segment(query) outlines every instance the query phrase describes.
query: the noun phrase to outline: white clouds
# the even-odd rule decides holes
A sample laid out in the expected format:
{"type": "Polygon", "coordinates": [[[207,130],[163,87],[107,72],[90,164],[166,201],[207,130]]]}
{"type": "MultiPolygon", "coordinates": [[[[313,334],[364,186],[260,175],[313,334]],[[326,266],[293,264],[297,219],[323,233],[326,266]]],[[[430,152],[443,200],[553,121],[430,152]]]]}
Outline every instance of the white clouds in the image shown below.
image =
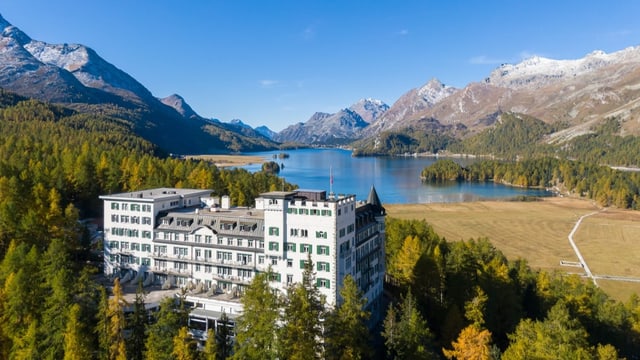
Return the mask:
{"type": "Polygon", "coordinates": [[[265,79],[261,80],[260,79],[259,83],[262,88],[272,88],[279,84],[279,81],[275,80],[265,79]]]}
{"type": "Polygon", "coordinates": [[[407,36],[409,34],[409,30],[407,29],[401,29],[400,31],[396,32],[396,35],[401,36],[407,36]]]}
{"type": "Polygon", "coordinates": [[[494,58],[489,56],[483,55],[478,55],[480,56],[475,56],[469,59],[468,63],[475,65],[497,65],[502,64],[508,62],[507,60],[499,58],[494,58]]]}
{"type": "Polygon", "coordinates": [[[468,61],[469,64],[476,65],[500,65],[510,63],[517,63],[535,56],[545,57],[539,53],[534,52],[527,50],[522,50],[516,55],[509,58],[494,57],[485,55],[480,55],[471,57],[468,61]]]}

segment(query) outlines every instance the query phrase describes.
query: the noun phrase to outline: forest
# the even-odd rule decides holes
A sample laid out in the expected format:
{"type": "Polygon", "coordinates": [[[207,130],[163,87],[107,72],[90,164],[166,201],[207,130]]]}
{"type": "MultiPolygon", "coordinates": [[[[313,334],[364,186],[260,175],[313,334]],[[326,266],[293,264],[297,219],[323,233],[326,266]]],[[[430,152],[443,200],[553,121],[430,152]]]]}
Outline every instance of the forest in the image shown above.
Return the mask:
{"type": "MultiPolygon", "coordinates": [[[[283,188],[282,179],[268,173],[221,169],[202,161],[171,159],[159,148],[133,134],[130,123],[105,116],[89,115],[1,92],[0,103],[0,359],[304,359],[315,358],[338,359],[439,359],[524,359],[615,359],[640,353],[640,298],[635,296],[623,304],[610,299],[604,292],[577,276],[532,270],[524,260],[509,261],[486,239],[446,242],[426,222],[387,219],[386,263],[388,276],[386,291],[389,302],[383,323],[371,330],[366,326],[369,316],[352,280],[347,277],[341,293],[342,305],[329,310],[314,285],[311,261],[305,273],[305,281],[289,288],[286,294],[274,294],[268,285],[269,273],[257,275],[242,299],[245,309],[235,328],[235,344],[230,341],[231,333],[211,333],[204,349],[197,350],[186,329],[186,306],[182,298],[165,300],[151,317],[144,309],[145,291],[140,287],[133,304],[125,304],[117,279],[108,289],[97,280],[100,247],[93,247],[80,219],[100,215],[98,195],[161,186],[208,188],[219,194],[229,194],[234,204],[247,206],[259,192],[283,188]],[[134,310],[125,313],[125,305],[134,310]]],[[[556,178],[556,184],[582,192],[593,191],[589,181],[578,187],[589,171],[608,176],[611,189],[627,180],[598,166],[547,159],[549,171],[541,171],[545,164],[538,164],[537,177],[526,180],[539,185],[556,178]]],[[[497,163],[483,167],[485,175],[462,175],[471,179],[498,179],[516,184],[513,170],[497,163]]],[[[288,191],[295,185],[283,183],[288,191]]]]}
{"type": "Polygon", "coordinates": [[[605,119],[583,133],[564,140],[554,140],[553,136],[569,126],[563,123],[549,124],[533,117],[516,113],[507,112],[492,114],[486,121],[496,123],[475,134],[468,134],[462,124],[460,128],[434,127],[432,122],[425,122],[432,127],[419,126],[402,130],[382,132],[374,143],[361,140],[354,143],[354,156],[397,155],[419,153],[437,153],[444,156],[451,154],[466,154],[509,161],[543,157],[553,157],[576,160],[596,164],[603,164],[619,166],[640,166],[640,137],[631,135],[623,135],[620,119],[614,117],[605,119]]]}
{"type": "Polygon", "coordinates": [[[616,170],[608,166],[599,165],[587,162],[546,157],[513,161],[482,160],[465,167],[461,166],[451,159],[441,159],[421,171],[421,178],[427,182],[460,181],[487,181],[521,187],[529,187],[550,188],[562,194],[592,199],[602,206],[613,206],[626,209],[640,209],[640,172],[616,170]]]}

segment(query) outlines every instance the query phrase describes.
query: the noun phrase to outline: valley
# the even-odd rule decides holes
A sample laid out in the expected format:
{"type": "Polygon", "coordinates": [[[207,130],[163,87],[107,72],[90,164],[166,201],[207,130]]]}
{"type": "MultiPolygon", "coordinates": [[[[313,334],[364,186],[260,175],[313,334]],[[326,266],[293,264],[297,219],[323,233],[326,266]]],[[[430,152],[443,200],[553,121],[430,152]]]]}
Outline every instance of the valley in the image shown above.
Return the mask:
{"type": "MultiPolygon", "coordinates": [[[[433,226],[436,232],[450,241],[455,241],[486,237],[511,260],[525,258],[531,267],[537,269],[570,273],[580,273],[582,269],[560,266],[561,261],[574,262],[578,260],[567,238],[577,220],[582,216],[600,210],[592,201],[562,197],[551,197],[536,202],[494,201],[484,201],[465,203],[400,204],[385,205],[389,216],[401,219],[423,219],[433,226]]],[[[602,274],[632,277],[640,277],[640,257],[635,239],[640,238],[640,212],[611,208],[584,219],[574,238],[586,261],[595,275],[602,274]]],[[[624,302],[634,293],[640,293],[640,283],[597,279],[598,285],[615,299],[624,302]]]]}

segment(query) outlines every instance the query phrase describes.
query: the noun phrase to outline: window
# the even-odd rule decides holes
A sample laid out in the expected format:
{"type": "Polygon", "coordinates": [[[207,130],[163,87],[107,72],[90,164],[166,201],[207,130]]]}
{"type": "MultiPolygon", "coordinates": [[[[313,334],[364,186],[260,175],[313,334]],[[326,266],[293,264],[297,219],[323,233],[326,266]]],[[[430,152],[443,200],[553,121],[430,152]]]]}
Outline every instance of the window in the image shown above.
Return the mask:
{"type": "Polygon", "coordinates": [[[269,242],[269,250],[276,251],[280,250],[279,249],[279,243],[277,242],[269,242]]]}
{"type": "Polygon", "coordinates": [[[121,215],[120,218],[120,222],[124,223],[128,223],[129,221],[129,216],[125,215],[121,215]]]}
{"type": "Polygon", "coordinates": [[[254,247],[254,241],[252,240],[248,240],[247,243],[247,247],[252,248],[254,247]]]}
{"type": "Polygon", "coordinates": [[[196,272],[200,272],[201,270],[201,266],[200,264],[196,264],[195,266],[195,270],[196,272]]]}
{"type": "Polygon", "coordinates": [[[312,253],[312,246],[308,244],[301,244],[300,248],[300,252],[305,253],[312,253]]]}
{"type": "Polygon", "coordinates": [[[122,210],[128,210],[128,204],[126,203],[122,203],[122,210]]]}
{"type": "Polygon", "coordinates": [[[141,244],[141,250],[147,252],[151,252],[151,245],[149,244],[141,244]]]}
{"type": "Polygon", "coordinates": [[[228,260],[228,261],[232,260],[232,254],[231,252],[227,252],[217,251],[217,260],[223,260],[221,261],[228,260]]]}
{"type": "Polygon", "coordinates": [[[212,242],[212,236],[210,235],[205,235],[205,243],[207,244],[211,244],[212,242]]]}
{"type": "Polygon", "coordinates": [[[129,249],[129,243],[127,242],[121,242],[120,245],[121,249],[125,250],[128,249],[129,249]]]}
{"type": "Polygon", "coordinates": [[[293,260],[291,259],[287,259],[287,267],[289,268],[293,266],[293,260]]]}
{"type": "Polygon", "coordinates": [[[146,225],[150,225],[151,223],[151,218],[149,217],[142,217],[142,223],[146,225]]]}
{"type": "Polygon", "coordinates": [[[280,282],[281,280],[281,275],[278,273],[270,273],[270,281],[275,281],[280,282]]]}
{"type": "Polygon", "coordinates": [[[119,210],[119,204],[114,202],[112,202],[111,205],[111,209],[114,210],[119,210]]]}
{"type": "Polygon", "coordinates": [[[131,243],[131,250],[135,250],[138,251],[140,250],[140,244],[138,243],[131,243]]]}
{"type": "Polygon", "coordinates": [[[321,215],[324,216],[331,216],[332,212],[331,210],[321,210],[321,215]]]}
{"type": "Polygon", "coordinates": [[[317,287],[331,288],[330,287],[330,280],[321,278],[318,278],[317,281],[317,287]]]}
{"type": "Polygon", "coordinates": [[[188,254],[188,248],[184,247],[174,247],[174,255],[176,255],[180,257],[187,256],[188,254]]]}
{"type": "Polygon", "coordinates": [[[320,238],[327,239],[327,232],[323,231],[316,231],[316,238],[320,238]]]}
{"type": "Polygon", "coordinates": [[[140,224],[140,217],[138,216],[132,216],[131,219],[131,223],[136,224],[140,224]]]}
{"type": "Polygon", "coordinates": [[[252,255],[250,254],[237,253],[237,261],[242,264],[244,265],[251,264],[252,262],[252,255]]]}
{"type": "Polygon", "coordinates": [[[264,249],[264,241],[259,241],[258,246],[260,249],[264,249]]]}
{"type": "Polygon", "coordinates": [[[228,238],[227,240],[227,244],[228,246],[232,246],[234,245],[234,241],[233,238],[228,238]]]}
{"type": "Polygon", "coordinates": [[[272,257],[270,258],[271,260],[271,265],[277,266],[278,262],[278,261],[277,257],[272,257]]]}
{"type": "Polygon", "coordinates": [[[264,256],[259,256],[258,259],[258,263],[260,264],[264,264],[264,256]]]}
{"type": "Polygon", "coordinates": [[[244,240],[240,239],[235,240],[237,241],[237,246],[243,246],[243,241],[244,240]]]}
{"type": "Polygon", "coordinates": [[[293,282],[293,275],[291,274],[287,274],[287,285],[291,285],[293,282]]]}
{"type": "Polygon", "coordinates": [[[345,228],[343,228],[339,230],[339,237],[344,237],[346,233],[345,230],[345,228]]]}
{"type": "Polygon", "coordinates": [[[329,255],[329,246],[325,246],[319,245],[317,247],[317,254],[322,255],[329,255]]]}
{"type": "Polygon", "coordinates": [[[305,269],[306,266],[308,262],[307,260],[300,260],[300,267],[301,269],[305,269]]]}
{"type": "Polygon", "coordinates": [[[142,265],[145,265],[150,266],[151,264],[151,259],[147,258],[143,258],[141,259],[142,265]]]}
{"type": "Polygon", "coordinates": [[[308,230],[304,229],[300,229],[300,236],[303,237],[308,237],[308,230]]]}
{"type": "Polygon", "coordinates": [[[269,235],[275,236],[279,236],[279,228],[275,227],[269,227],[269,235]]]}
{"type": "Polygon", "coordinates": [[[111,217],[111,221],[114,222],[119,222],[119,216],[115,214],[112,214],[111,217]]]}
{"type": "Polygon", "coordinates": [[[294,228],[290,229],[290,236],[298,236],[298,229],[292,229],[294,228]]]}
{"type": "Polygon", "coordinates": [[[117,249],[119,246],[119,242],[117,241],[111,241],[109,244],[109,248],[112,249],[117,249]]]}
{"type": "Polygon", "coordinates": [[[149,231],[142,231],[142,238],[146,238],[151,239],[151,232],[149,231]]]}
{"type": "Polygon", "coordinates": [[[296,250],[296,244],[294,243],[288,243],[284,244],[286,245],[286,250],[288,251],[295,252],[296,250]]]}
{"type": "Polygon", "coordinates": [[[330,264],[326,262],[318,262],[317,265],[317,270],[320,271],[330,271],[330,264]]]}

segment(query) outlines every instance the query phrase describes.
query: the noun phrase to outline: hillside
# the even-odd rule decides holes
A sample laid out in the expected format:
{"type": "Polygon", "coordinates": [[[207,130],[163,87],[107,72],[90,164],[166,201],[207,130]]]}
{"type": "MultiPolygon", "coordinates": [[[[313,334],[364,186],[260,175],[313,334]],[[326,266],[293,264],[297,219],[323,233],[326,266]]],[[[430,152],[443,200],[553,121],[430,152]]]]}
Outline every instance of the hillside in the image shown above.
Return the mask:
{"type": "Polygon", "coordinates": [[[101,57],[92,49],[79,44],[50,44],[32,39],[26,34],[0,16],[0,88],[28,97],[59,104],[88,114],[102,114],[132,122],[134,132],[169,152],[180,153],[194,153],[267,150],[276,148],[277,144],[263,136],[245,135],[200,117],[177,95],[163,99],[167,104],[156,98],[139,82],[101,57]]]}

